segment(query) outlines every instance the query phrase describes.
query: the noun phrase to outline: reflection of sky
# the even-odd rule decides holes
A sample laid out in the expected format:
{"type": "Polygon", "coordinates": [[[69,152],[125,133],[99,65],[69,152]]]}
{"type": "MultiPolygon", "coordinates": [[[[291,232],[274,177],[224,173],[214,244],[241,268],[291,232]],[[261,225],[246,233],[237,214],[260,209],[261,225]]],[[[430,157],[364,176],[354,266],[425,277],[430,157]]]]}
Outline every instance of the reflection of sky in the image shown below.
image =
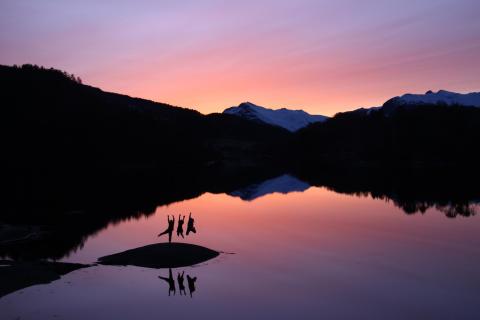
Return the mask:
{"type": "Polygon", "coordinates": [[[205,194],[201,197],[158,208],[155,215],[110,226],[88,240],[84,248],[67,259],[72,262],[93,262],[100,256],[141,246],[157,241],[156,234],[166,226],[166,215],[193,212],[198,233],[183,240],[236,254],[222,256],[199,266],[173,270],[175,279],[179,270],[198,278],[193,299],[178,295],[168,298],[168,285],[157,276],[168,276],[168,269],[156,270],[132,267],[113,267],[101,266],[78,270],[49,285],[32,287],[0,299],[0,311],[8,318],[36,319],[54,317],[73,319],[103,318],[120,319],[197,318],[260,319],[453,319],[479,319],[478,302],[480,298],[479,284],[480,242],[478,217],[447,219],[442,213],[430,208],[425,215],[408,216],[391,203],[366,197],[357,197],[338,194],[325,189],[313,187],[302,193],[273,194],[248,202],[225,195],[205,194]]]}
{"type": "Polygon", "coordinates": [[[423,92],[429,89],[445,89],[461,91],[474,91],[480,89],[480,35],[479,2],[475,0],[367,0],[314,1],[310,0],[288,1],[277,0],[245,1],[198,0],[174,1],[27,1],[5,0],[0,3],[0,64],[33,63],[61,68],[81,76],[85,82],[109,90],[195,108],[205,113],[217,111],[246,100],[272,107],[302,107],[311,112],[329,114],[359,106],[379,105],[388,98],[406,92],[423,92]]]}

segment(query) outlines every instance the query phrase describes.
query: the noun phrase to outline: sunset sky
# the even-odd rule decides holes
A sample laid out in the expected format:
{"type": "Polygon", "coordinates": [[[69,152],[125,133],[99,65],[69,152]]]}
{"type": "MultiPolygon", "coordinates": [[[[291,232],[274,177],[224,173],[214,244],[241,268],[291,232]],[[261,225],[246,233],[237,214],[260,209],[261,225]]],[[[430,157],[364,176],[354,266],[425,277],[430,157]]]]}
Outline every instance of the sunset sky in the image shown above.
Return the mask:
{"type": "Polygon", "coordinates": [[[273,108],[285,107],[305,110],[311,113],[329,115],[363,106],[381,105],[388,98],[408,92],[422,92],[441,89],[463,92],[480,91],[480,0],[338,0],[297,0],[293,1],[271,0],[218,1],[212,0],[91,1],[1,0],[0,5],[0,65],[31,63],[62,69],[81,77],[85,83],[112,91],[196,109],[204,113],[217,112],[245,101],[273,108]]]}

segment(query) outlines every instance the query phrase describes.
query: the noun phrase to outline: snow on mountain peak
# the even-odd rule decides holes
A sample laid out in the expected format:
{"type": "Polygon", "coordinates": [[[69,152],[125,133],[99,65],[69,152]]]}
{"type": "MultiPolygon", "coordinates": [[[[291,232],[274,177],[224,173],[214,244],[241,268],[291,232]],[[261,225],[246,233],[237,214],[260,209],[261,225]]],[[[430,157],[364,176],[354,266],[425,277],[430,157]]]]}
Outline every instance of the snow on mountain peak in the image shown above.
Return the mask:
{"type": "Polygon", "coordinates": [[[328,117],[319,115],[311,115],[302,110],[292,110],[284,108],[275,110],[262,107],[249,102],[245,102],[237,106],[226,109],[223,113],[238,116],[247,119],[266,123],[284,128],[292,132],[296,131],[312,123],[325,121],[328,117]]]}
{"type": "Polygon", "coordinates": [[[476,92],[463,94],[444,90],[440,90],[436,92],[429,91],[424,94],[406,94],[402,96],[398,97],[397,101],[404,104],[437,104],[441,103],[449,105],[460,105],[467,106],[480,107],[480,92],[476,92]]]}
{"type": "Polygon", "coordinates": [[[275,193],[286,194],[293,192],[302,192],[310,188],[309,184],[289,174],[285,174],[280,176],[264,181],[260,183],[251,185],[228,194],[235,197],[240,197],[242,200],[251,201],[269,194],[275,193]]]}

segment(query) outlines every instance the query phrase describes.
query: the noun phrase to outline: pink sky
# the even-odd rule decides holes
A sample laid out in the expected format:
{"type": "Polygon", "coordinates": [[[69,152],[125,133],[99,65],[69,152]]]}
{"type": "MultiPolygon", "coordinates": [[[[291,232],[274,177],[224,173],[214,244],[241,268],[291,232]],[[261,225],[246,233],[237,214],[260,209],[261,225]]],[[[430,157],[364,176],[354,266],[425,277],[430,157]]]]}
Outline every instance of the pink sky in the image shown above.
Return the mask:
{"type": "Polygon", "coordinates": [[[391,97],[405,93],[443,89],[462,92],[480,91],[480,2],[471,0],[412,0],[400,1],[382,0],[298,1],[264,0],[235,2],[218,0],[152,1],[7,1],[0,2],[0,64],[17,64],[30,63],[59,68],[78,75],[88,84],[112,91],[196,109],[204,113],[219,112],[228,107],[247,101],[273,108],[287,107],[306,110],[311,113],[328,115],[362,106],[378,106],[391,97]]]}

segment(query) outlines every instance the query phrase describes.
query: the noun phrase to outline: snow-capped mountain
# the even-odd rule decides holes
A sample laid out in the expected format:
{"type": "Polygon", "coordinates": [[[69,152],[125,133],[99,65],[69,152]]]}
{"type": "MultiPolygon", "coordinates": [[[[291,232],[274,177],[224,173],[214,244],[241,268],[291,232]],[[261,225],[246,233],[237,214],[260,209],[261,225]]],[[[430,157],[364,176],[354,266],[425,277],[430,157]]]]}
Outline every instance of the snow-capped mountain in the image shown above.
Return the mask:
{"type": "Polygon", "coordinates": [[[477,107],[480,107],[480,92],[474,92],[466,94],[451,92],[443,90],[439,90],[438,92],[429,91],[424,94],[406,94],[399,97],[395,98],[397,103],[404,104],[436,104],[457,105],[477,107]]]}
{"type": "Polygon", "coordinates": [[[268,194],[277,193],[286,194],[292,192],[302,192],[310,188],[309,184],[300,180],[293,176],[286,174],[270,179],[258,184],[254,184],[242,189],[229,193],[229,195],[236,197],[240,197],[242,200],[251,201],[264,196],[268,194]]]}
{"type": "Polygon", "coordinates": [[[389,115],[400,107],[415,107],[425,105],[437,105],[437,104],[454,106],[455,105],[469,107],[480,107],[480,92],[475,92],[464,94],[446,91],[444,90],[440,90],[436,92],[429,91],[424,94],[404,94],[404,95],[392,98],[386,102],[381,107],[359,108],[351,111],[355,113],[367,116],[378,110],[382,110],[384,114],[389,115]]]}
{"type": "Polygon", "coordinates": [[[312,123],[325,121],[328,117],[320,115],[312,115],[302,110],[292,110],[284,108],[275,110],[262,107],[246,101],[238,106],[229,108],[223,111],[223,113],[237,116],[254,121],[262,122],[281,127],[293,132],[298,130],[312,123]]]}

